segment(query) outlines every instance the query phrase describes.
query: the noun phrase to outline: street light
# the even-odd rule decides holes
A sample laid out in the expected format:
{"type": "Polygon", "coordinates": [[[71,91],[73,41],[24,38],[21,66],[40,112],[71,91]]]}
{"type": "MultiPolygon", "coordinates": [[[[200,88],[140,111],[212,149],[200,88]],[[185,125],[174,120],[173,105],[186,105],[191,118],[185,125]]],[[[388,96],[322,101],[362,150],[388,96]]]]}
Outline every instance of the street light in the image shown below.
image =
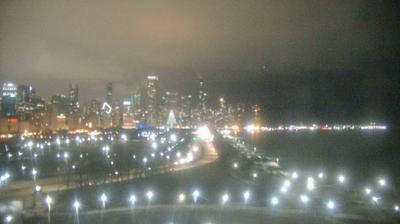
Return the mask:
{"type": "Polygon", "coordinates": [[[300,200],[303,204],[307,204],[309,201],[309,197],[307,195],[303,194],[301,195],[300,196],[300,200]]]}
{"type": "Polygon", "coordinates": [[[137,200],[136,196],[133,194],[131,194],[129,198],[129,201],[132,207],[134,206],[137,200]]]}
{"type": "Polygon", "coordinates": [[[149,202],[149,205],[151,201],[154,196],[154,193],[151,191],[147,191],[146,196],[149,202]]]}
{"type": "Polygon", "coordinates": [[[244,204],[248,204],[247,203],[250,197],[250,192],[249,191],[245,191],[243,194],[244,204]]]}
{"type": "Polygon", "coordinates": [[[274,206],[278,205],[279,203],[279,198],[275,196],[273,196],[270,201],[271,205],[274,206]]]}
{"type": "Polygon", "coordinates": [[[184,193],[180,193],[178,196],[178,201],[179,203],[183,203],[184,202],[186,197],[184,193]]]}
{"type": "Polygon", "coordinates": [[[229,196],[226,192],[225,195],[224,193],[221,199],[222,206],[223,205],[225,205],[229,200],[229,196]]]}
{"type": "Polygon", "coordinates": [[[326,207],[330,210],[334,210],[336,206],[335,202],[331,200],[330,200],[326,203],[326,207]]]}
{"type": "Polygon", "coordinates": [[[8,214],[5,218],[5,223],[11,223],[12,219],[13,221],[13,216],[9,215],[8,214]]]}
{"type": "Polygon", "coordinates": [[[199,196],[200,196],[200,192],[198,190],[194,190],[192,194],[193,199],[194,203],[196,203],[199,196]]]}
{"type": "Polygon", "coordinates": [[[47,203],[48,211],[48,223],[50,224],[51,222],[51,215],[50,217],[51,209],[51,205],[53,201],[51,197],[48,195],[47,195],[45,199],[46,205],[47,203]]]}
{"type": "Polygon", "coordinates": [[[105,205],[108,199],[106,194],[104,193],[102,193],[100,197],[100,202],[101,200],[103,209],[105,208],[105,205]]]}
{"type": "Polygon", "coordinates": [[[77,200],[75,200],[73,204],[73,208],[74,207],[77,214],[78,214],[79,210],[81,206],[80,202],[77,200]]]}
{"type": "Polygon", "coordinates": [[[385,185],[387,184],[385,179],[383,178],[379,178],[378,183],[381,187],[387,186],[385,185]]]}
{"type": "Polygon", "coordinates": [[[344,175],[339,175],[338,177],[338,181],[340,184],[344,184],[346,180],[346,179],[344,175]]]}

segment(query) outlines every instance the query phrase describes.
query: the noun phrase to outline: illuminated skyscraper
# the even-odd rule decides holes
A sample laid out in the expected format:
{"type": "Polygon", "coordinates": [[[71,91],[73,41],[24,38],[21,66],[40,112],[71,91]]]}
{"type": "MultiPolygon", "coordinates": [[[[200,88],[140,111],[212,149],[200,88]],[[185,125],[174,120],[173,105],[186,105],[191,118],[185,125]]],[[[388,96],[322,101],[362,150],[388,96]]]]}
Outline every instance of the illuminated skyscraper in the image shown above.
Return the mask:
{"type": "Polygon", "coordinates": [[[199,110],[202,115],[202,118],[205,114],[207,109],[206,105],[207,103],[207,93],[205,91],[205,84],[203,79],[200,79],[199,86],[199,94],[198,96],[199,110]]]}
{"type": "Polygon", "coordinates": [[[2,86],[2,90],[1,97],[2,95],[1,108],[1,113],[2,115],[7,117],[11,117],[16,115],[17,101],[17,84],[13,82],[4,82],[2,86]]]}
{"type": "Polygon", "coordinates": [[[146,123],[151,126],[157,126],[159,122],[159,116],[158,118],[159,113],[158,109],[158,77],[153,75],[152,76],[148,76],[146,80],[146,92],[144,100],[145,100],[145,111],[146,123]]]}
{"type": "Polygon", "coordinates": [[[35,88],[34,88],[30,85],[19,85],[18,87],[17,100],[17,114],[20,119],[25,120],[31,118],[35,107],[34,103],[35,95],[35,88]]]}
{"type": "Polygon", "coordinates": [[[69,89],[69,112],[70,114],[78,112],[79,108],[78,94],[79,94],[78,84],[72,85],[74,84],[70,84],[69,89]]]}

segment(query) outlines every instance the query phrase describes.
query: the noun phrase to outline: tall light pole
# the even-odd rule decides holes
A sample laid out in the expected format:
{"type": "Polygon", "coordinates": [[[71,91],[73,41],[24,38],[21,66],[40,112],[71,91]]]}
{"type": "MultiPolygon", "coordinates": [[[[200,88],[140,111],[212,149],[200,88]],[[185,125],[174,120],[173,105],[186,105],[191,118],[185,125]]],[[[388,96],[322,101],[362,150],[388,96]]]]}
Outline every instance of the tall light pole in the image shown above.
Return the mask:
{"type": "Polygon", "coordinates": [[[75,200],[73,204],[73,206],[75,210],[76,216],[76,220],[77,224],[79,224],[79,210],[81,206],[80,202],[77,200],[75,200]]]}
{"type": "Polygon", "coordinates": [[[47,195],[45,199],[46,205],[47,203],[48,211],[48,223],[50,224],[51,222],[51,205],[53,202],[52,198],[48,195],[47,195]]]}

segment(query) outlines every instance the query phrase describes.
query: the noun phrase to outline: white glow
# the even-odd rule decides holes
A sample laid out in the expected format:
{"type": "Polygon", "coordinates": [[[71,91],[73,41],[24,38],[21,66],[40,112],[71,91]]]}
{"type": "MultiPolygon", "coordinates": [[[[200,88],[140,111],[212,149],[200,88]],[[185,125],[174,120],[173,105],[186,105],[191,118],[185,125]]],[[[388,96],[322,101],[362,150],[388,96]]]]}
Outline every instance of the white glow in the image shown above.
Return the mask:
{"type": "Polygon", "coordinates": [[[224,206],[229,200],[229,196],[226,192],[222,197],[221,200],[221,202],[224,206]]]}
{"type": "Polygon", "coordinates": [[[183,203],[184,202],[186,197],[185,194],[181,193],[178,195],[178,201],[179,203],[183,203]]]}
{"type": "Polygon", "coordinates": [[[378,182],[381,187],[387,186],[385,185],[387,184],[385,179],[383,178],[379,178],[378,182]]]}
{"type": "Polygon", "coordinates": [[[371,198],[373,203],[378,204],[379,203],[381,198],[377,196],[374,196],[371,198]]]}
{"type": "Polygon", "coordinates": [[[371,188],[367,187],[364,189],[364,191],[366,195],[370,195],[372,192],[371,188]]]}
{"type": "Polygon", "coordinates": [[[51,205],[53,201],[51,197],[48,195],[47,195],[45,199],[45,201],[48,206],[49,208],[50,206],[51,205]]]}
{"type": "Polygon", "coordinates": [[[303,194],[301,195],[300,196],[300,200],[303,204],[307,204],[309,201],[310,200],[308,196],[304,194],[303,194]]]}
{"type": "Polygon", "coordinates": [[[312,177],[308,177],[307,180],[307,182],[306,187],[308,191],[313,191],[315,188],[315,182],[313,178],[312,177]]]}
{"type": "Polygon", "coordinates": [[[108,199],[106,194],[104,193],[102,193],[100,197],[100,199],[104,204],[107,200],[108,199]]]}
{"type": "Polygon", "coordinates": [[[5,219],[6,223],[10,223],[13,219],[14,218],[10,215],[7,215],[5,219]]]}
{"type": "Polygon", "coordinates": [[[233,162],[233,168],[236,169],[237,169],[239,165],[237,165],[239,164],[235,162],[234,164],[233,162]]]}
{"type": "Polygon", "coordinates": [[[335,209],[336,205],[334,201],[330,200],[326,203],[327,208],[331,210],[335,209]]]}
{"type": "Polygon", "coordinates": [[[36,169],[34,167],[32,170],[32,175],[35,177],[38,173],[36,169]]]}
{"type": "Polygon", "coordinates": [[[198,128],[196,134],[197,132],[197,136],[202,140],[207,141],[211,141],[213,140],[213,136],[211,132],[210,131],[207,126],[202,126],[198,128]]]}
{"type": "Polygon", "coordinates": [[[177,137],[176,134],[172,134],[170,135],[170,139],[172,142],[176,142],[177,141],[177,137]]]}
{"type": "Polygon", "coordinates": [[[243,194],[244,202],[246,205],[250,197],[250,192],[248,191],[245,191],[243,194]]]}
{"type": "Polygon", "coordinates": [[[128,139],[126,134],[122,134],[121,136],[121,140],[126,141],[128,140],[126,139],[128,139]]]}
{"type": "Polygon", "coordinates": [[[394,205],[394,207],[393,207],[396,212],[400,211],[400,209],[399,205],[394,205]]]}
{"type": "Polygon", "coordinates": [[[35,191],[38,192],[41,190],[41,187],[38,185],[35,186],[35,191]]]}
{"type": "Polygon", "coordinates": [[[147,199],[150,201],[153,199],[154,195],[155,194],[151,191],[148,191],[146,194],[147,199]]]}
{"type": "Polygon", "coordinates": [[[341,184],[345,183],[346,179],[344,175],[339,175],[337,180],[339,180],[337,181],[341,184]]]}
{"type": "Polygon", "coordinates": [[[81,205],[79,201],[77,200],[75,200],[73,204],[73,206],[77,212],[79,209],[80,209],[81,205]]]}
{"type": "Polygon", "coordinates": [[[273,197],[272,197],[270,201],[271,203],[271,205],[275,206],[279,204],[279,198],[275,196],[273,197]]]}
{"type": "Polygon", "coordinates": [[[135,204],[137,200],[135,195],[133,194],[131,194],[129,198],[129,202],[130,202],[132,206],[135,205],[135,204]]]}
{"type": "Polygon", "coordinates": [[[193,200],[195,203],[196,203],[199,196],[200,196],[200,192],[198,190],[194,190],[192,194],[193,200]]]}
{"type": "Polygon", "coordinates": [[[320,179],[323,179],[324,177],[324,173],[322,172],[321,171],[318,175],[319,180],[320,179]]]}
{"type": "Polygon", "coordinates": [[[297,179],[299,176],[297,172],[296,171],[292,173],[291,178],[293,179],[297,179]]]}

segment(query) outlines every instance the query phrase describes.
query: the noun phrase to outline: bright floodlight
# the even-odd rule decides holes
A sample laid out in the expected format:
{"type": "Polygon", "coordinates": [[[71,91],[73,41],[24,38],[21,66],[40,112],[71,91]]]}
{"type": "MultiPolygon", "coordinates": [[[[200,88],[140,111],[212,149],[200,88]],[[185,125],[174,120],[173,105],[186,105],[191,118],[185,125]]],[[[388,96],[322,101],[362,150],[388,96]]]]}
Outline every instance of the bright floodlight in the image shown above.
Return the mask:
{"type": "Polygon", "coordinates": [[[338,181],[341,185],[342,184],[346,181],[346,179],[344,175],[339,175],[338,177],[338,181]]]}
{"type": "Polygon", "coordinates": [[[308,196],[304,194],[303,194],[301,195],[300,196],[300,200],[303,204],[307,204],[309,201],[310,200],[308,196]]]}
{"type": "Polygon", "coordinates": [[[386,180],[383,178],[379,178],[378,182],[381,187],[387,186],[386,185],[386,180]]]}
{"type": "Polygon", "coordinates": [[[236,169],[237,169],[239,165],[237,165],[239,164],[235,162],[234,164],[233,162],[233,168],[236,169]]]}
{"type": "Polygon", "coordinates": [[[270,201],[272,206],[275,206],[279,204],[279,198],[275,196],[273,197],[272,197],[270,201]]]}
{"type": "Polygon", "coordinates": [[[250,197],[250,192],[249,191],[245,191],[243,194],[244,203],[247,204],[248,201],[250,197]]]}
{"type": "Polygon", "coordinates": [[[194,203],[196,203],[199,196],[200,196],[200,192],[198,190],[194,190],[192,194],[193,199],[194,203]]]}
{"type": "Polygon", "coordinates": [[[331,210],[335,209],[336,205],[334,201],[330,200],[326,203],[326,207],[330,210],[331,210]]]}
{"type": "Polygon", "coordinates": [[[36,185],[35,187],[35,191],[38,192],[42,189],[41,188],[40,185],[36,185]]]}
{"type": "Polygon", "coordinates": [[[400,209],[399,205],[394,205],[394,207],[393,207],[396,212],[400,211],[400,209]]]}
{"type": "Polygon", "coordinates": [[[10,223],[13,219],[13,218],[11,215],[7,215],[5,219],[6,224],[7,223],[10,223]]]}
{"type": "Polygon", "coordinates": [[[178,195],[178,201],[179,203],[183,203],[185,200],[185,196],[186,198],[185,194],[182,193],[178,195]]]}
{"type": "Polygon", "coordinates": [[[152,199],[154,195],[155,194],[151,191],[148,191],[146,194],[146,196],[149,201],[149,203],[152,199]]]}
{"type": "Polygon", "coordinates": [[[79,208],[80,210],[81,205],[79,201],[77,200],[75,200],[73,204],[74,209],[75,207],[76,212],[78,212],[79,208]]]}
{"type": "Polygon", "coordinates": [[[229,200],[229,196],[226,192],[225,195],[224,193],[221,199],[222,206],[223,205],[225,205],[229,200]]]}
{"type": "Polygon", "coordinates": [[[320,179],[323,179],[324,177],[324,173],[322,172],[321,171],[318,175],[319,180],[320,179]]]}

